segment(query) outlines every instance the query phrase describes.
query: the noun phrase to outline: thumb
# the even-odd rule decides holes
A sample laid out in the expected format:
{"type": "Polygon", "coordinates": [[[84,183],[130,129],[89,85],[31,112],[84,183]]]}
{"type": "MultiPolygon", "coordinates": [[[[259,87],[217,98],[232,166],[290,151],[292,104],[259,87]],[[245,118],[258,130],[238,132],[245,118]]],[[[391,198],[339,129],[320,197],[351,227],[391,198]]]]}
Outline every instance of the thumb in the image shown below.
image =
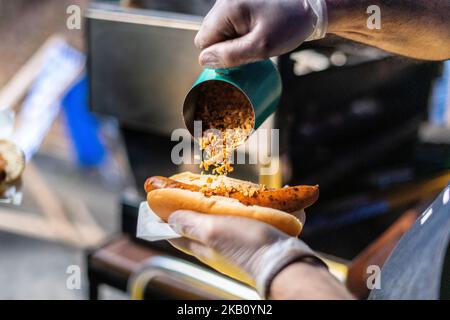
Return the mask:
{"type": "Polygon", "coordinates": [[[210,217],[204,214],[188,210],[177,210],[170,215],[168,219],[169,224],[173,230],[182,236],[201,242],[203,241],[204,226],[209,223],[210,217]]]}
{"type": "Polygon", "coordinates": [[[170,244],[179,250],[189,255],[195,256],[200,259],[205,261],[208,257],[212,255],[212,249],[207,247],[204,245],[194,240],[192,240],[188,238],[179,238],[175,239],[172,239],[168,241],[170,244]]]}
{"type": "Polygon", "coordinates": [[[253,62],[267,58],[262,49],[261,42],[257,41],[256,33],[252,32],[241,37],[217,43],[205,49],[200,53],[199,62],[203,67],[216,68],[229,68],[253,62]]]}

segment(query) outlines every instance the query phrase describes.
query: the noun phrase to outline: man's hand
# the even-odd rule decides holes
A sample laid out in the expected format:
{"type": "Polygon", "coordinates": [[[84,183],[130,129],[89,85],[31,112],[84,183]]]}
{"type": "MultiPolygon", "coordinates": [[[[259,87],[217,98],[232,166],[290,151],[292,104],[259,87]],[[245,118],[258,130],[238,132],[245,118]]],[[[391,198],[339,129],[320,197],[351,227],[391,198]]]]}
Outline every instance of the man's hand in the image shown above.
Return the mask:
{"type": "Polygon", "coordinates": [[[217,0],[214,6],[205,18],[200,30],[195,39],[196,46],[203,50],[200,55],[199,61],[202,66],[217,68],[233,67],[282,54],[294,49],[315,32],[318,21],[318,17],[307,0],[217,0]]]}
{"type": "MultiPolygon", "coordinates": [[[[176,211],[169,218],[169,223],[173,229],[186,238],[170,240],[171,244],[184,252],[194,256],[219,271],[239,280],[256,287],[262,296],[267,296],[270,290],[270,284],[277,274],[292,262],[301,261],[301,264],[308,265],[308,270],[319,270],[321,280],[337,282],[328,272],[326,267],[314,254],[308,246],[296,238],[290,237],[271,226],[258,221],[239,217],[217,216],[207,215],[189,211],[176,211]]],[[[296,295],[300,291],[304,293],[308,293],[308,280],[299,278],[292,282],[283,280],[285,276],[280,279],[286,286],[302,288],[296,291],[296,295]]],[[[315,297],[327,297],[334,293],[325,292],[313,295],[315,297]]],[[[313,288],[319,285],[315,284],[313,288]]]]}
{"type": "Polygon", "coordinates": [[[444,60],[450,58],[450,2],[441,0],[381,0],[375,3],[371,0],[218,0],[205,18],[195,40],[196,46],[202,49],[199,59],[201,66],[216,68],[232,67],[286,53],[294,49],[307,39],[315,39],[323,37],[328,32],[352,40],[377,47],[395,53],[415,58],[429,60],[444,60]],[[380,8],[380,29],[373,29],[368,26],[369,15],[368,8],[375,4],[380,8]]]}

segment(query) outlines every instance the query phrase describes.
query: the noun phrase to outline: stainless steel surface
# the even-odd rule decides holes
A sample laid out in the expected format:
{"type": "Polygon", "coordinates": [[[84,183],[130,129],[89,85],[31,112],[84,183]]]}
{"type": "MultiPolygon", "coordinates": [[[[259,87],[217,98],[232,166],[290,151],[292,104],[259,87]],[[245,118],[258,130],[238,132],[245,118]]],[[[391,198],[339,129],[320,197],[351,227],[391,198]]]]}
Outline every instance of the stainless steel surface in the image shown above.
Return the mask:
{"type": "MultiPolygon", "coordinates": [[[[178,259],[169,257],[153,257],[148,260],[146,266],[132,276],[129,281],[129,286],[130,296],[134,299],[142,299],[146,288],[153,285],[155,279],[159,277],[159,283],[161,283],[161,278],[172,279],[163,282],[166,289],[172,283],[182,283],[185,291],[191,289],[196,291],[196,295],[200,295],[205,299],[232,299],[259,300],[260,298],[256,291],[244,285],[223,276],[217,273],[178,259]]],[[[175,293],[177,288],[174,288],[175,293]]]]}
{"type": "Polygon", "coordinates": [[[90,83],[90,104],[94,112],[115,116],[123,125],[169,136],[173,129],[184,127],[182,116],[182,107],[185,96],[201,70],[198,64],[198,51],[192,43],[202,18],[199,16],[141,9],[129,9],[114,5],[94,4],[86,12],[88,32],[87,42],[88,46],[88,68],[90,83]]]}
{"type": "Polygon", "coordinates": [[[136,5],[147,9],[168,11],[175,12],[184,13],[205,16],[216,0],[154,0],[132,0],[131,2],[136,5]]]}
{"type": "MultiPolygon", "coordinates": [[[[171,159],[171,151],[175,143],[170,141],[169,136],[175,128],[185,128],[182,112],[184,98],[202,70],[198,63],[198,51],[193,44],[193,40],[202,20],[201,16],[143,9],[131,9],[118,6],[94,3],[86,12],[87,32],[88,69],[90,88],[90,105],[93,111],[102,114],[116,117],[124,129],[125,141],[139,190],[149,175],[170,175],[178,171],[171,159]]],[[[254,181],[258,180],[257,165],[238,165],[233,173],[233,177],[254,181]]],[[[198,171],[198,164],[183,164],[179,170],[198,171]]],[[[172,8],[165,2],[164,8],[172,8]]]]}

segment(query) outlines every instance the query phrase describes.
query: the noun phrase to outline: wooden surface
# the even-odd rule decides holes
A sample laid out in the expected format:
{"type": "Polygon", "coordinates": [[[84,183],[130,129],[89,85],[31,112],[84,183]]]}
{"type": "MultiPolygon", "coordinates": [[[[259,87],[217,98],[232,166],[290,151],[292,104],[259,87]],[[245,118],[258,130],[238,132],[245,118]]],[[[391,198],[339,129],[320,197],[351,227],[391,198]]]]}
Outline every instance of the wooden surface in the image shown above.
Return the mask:
{"type": "MultiPolygon", "coordinates": [[[[133,241],[126,234],[112,240],[102,247],[91,253],[88,260],[88,275],[90,282],[90,299],[98,299],[98,287],[102,284],[108,284],[122,290],[128,290],[130,276],[142,268],[149,258],[157,256],[167,256],[167,254],[143,246],[133,241]]],[[[184,300],[235,299],[239,297],[229,294],[220,294],[212,288],[208,289],[207,286],[195,284],[195,282],[183,280],[183,278],[174,276],[169,273],[159,273],[154,276],[145,291],[150,294],[150,297],[155,299],[180,299],[184,300]]],[[[133,299],[143,299],[145,296],[134,296],[133,299]]]]}
{"type": "Polygon", "coordinates": [[[137,271],[148,258],[158,255],[159,253],[129,240],[128,236],[124,235],[110,242],[92,253],[91,258],[91,263],[96,266],[116,272],[124,277],[128,278],[133,272],[137,271]]]}
{"type": "MultiPolygon", "coordinates": [[[[92,202],[80,195],[86,187],[83,183],[89,183],[87,177],[78,180],[74,191],[70,184],[55,185],[51,180],[73,181],[70,175],[79,170],[75,163],[71,142],[68,138],[63,115],[59,115],[52,125],[39,150],[39,156],[48,157],[50,162],[61,163],[61,167],[39,169],[32,159],[23,176],[24,205],[17,207],[0,206],[0,230],[63,243],[82,248],[99,244],[106,236],[105,230],[98,225],[92,209],[92,202]]],[[[20,113],[20,105],[42,64],[43,56],[38,50],[46,45],[51,36],[57,35],[79,50],[83,50],[85,26],[80,30],[70,30],[65,26],[68,16],[66,12],[68,5],[79,5],[82,9],[88,6],[89,0],[0,0],[0,62],[0,107],[12,107],[20,113]]],[[[104,211],[111,211],[111,204],[104,204],[104,211]]],[[[79,176],[90,174],[80,170],[79,176]]],[[[104,193],[109,198],[108,191],[104,193]]]]}
{"type": "Polygon", "coordinates": [[[106,237],[106,232],[98,224],[83,199],[70,197],[64,198],[60,197],[53,187],[46,181],[46,179],[33,163],[28,163],[24,176],[27,200],[33,203],[33,207],[29,212],[22,209],[0,206],[0,230],[53,241],[60,242],[77,247],[90,247],[100,244],[106,237]]]}

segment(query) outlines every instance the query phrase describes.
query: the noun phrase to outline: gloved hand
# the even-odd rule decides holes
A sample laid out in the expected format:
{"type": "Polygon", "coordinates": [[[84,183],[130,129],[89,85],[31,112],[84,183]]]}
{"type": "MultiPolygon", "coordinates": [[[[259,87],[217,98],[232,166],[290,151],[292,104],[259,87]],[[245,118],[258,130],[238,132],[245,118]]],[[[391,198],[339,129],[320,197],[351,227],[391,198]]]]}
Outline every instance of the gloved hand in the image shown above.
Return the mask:
{"type": "Polygon", "coordinates": [[[325,0],[217,0],[211,11],[207,14],[195,39],[195,43],[202,51],[199,57],[199,61],[202,66],[214,68],[226,68],[240,65],[282,54],[294,49],[304,41],[317,39],[325,37],[328,22],[325,0]]]}
{"type": "Polygon", "coordinates": [[[308,260],[321,266],[325,266],[323,262],[317,258],[311,249],[299,239],[291,237],[269,225],[258,221],[246,218],[226,216],[217,216],[207,215],[190,211],[175,211],[169,218],[169,223],[174,230],[185,238],[169,240],[171,244],[180,250],[195,257],[221,272],[257,288],[262,297],[266,297],[272,280],[278,272],[292,262],[300,260],[308,260]]]}

